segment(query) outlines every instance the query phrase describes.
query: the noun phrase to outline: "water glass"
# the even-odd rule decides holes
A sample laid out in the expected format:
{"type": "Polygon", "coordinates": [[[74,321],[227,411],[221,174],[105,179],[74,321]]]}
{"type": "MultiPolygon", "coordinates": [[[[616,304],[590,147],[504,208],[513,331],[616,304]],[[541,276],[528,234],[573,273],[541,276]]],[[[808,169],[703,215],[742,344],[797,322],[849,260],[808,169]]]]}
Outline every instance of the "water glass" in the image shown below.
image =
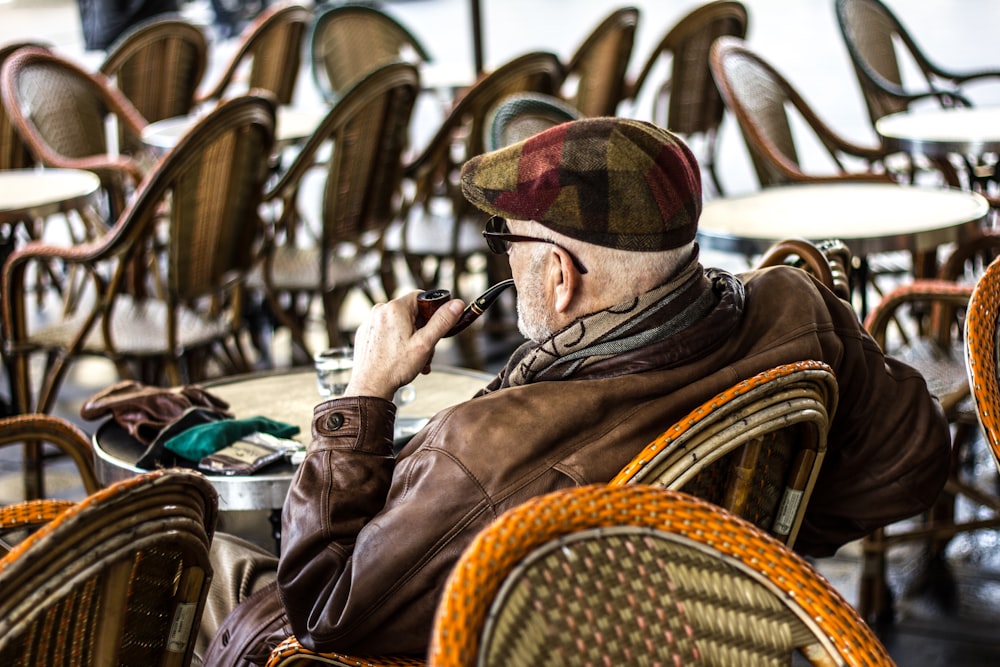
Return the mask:
{"type": "Polygon", "coordinates": [[[317,385],[320,396],[324,399],[338,397],[343,395],[350,380],[353,364],[353,349],[349,347],[338,347],[324,350],[313,355],[317,376],[317,385]]]}

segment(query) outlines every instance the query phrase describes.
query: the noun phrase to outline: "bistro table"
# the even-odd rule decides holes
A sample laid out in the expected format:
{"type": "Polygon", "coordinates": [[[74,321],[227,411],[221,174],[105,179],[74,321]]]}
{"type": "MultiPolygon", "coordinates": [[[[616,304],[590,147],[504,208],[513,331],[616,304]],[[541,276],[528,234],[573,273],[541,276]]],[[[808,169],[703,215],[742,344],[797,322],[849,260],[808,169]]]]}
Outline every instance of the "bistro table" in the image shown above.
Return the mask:
{"type": "MultiPolygon", "coordinates": [[[[276,115],[275,139],[279,147],[291,145],[310,137],[329,112],[328,107],[303,108],[279,106],[276,115]]],[[[172,117],[151,123],[142,130],[142,141],[148,146],[160,152],[164,152],[174,147],[178,142],[197,121],[200,117],[197,113],[192,115],[172,117]]]]}
{"type": "Polygon", "coordinates": [[[861,286],[861,306],[862,318],[868,311],[864,287],[867,283],[867,256],[881,252],[906,251],[916,254],[933,252],[942,244],[963,241],[973,234],[989,209],[987,201],[979,194],[956,189],[930,188],[883,183],[820,183],[768,187],[753,194],[723,198],[706,202],[699,222],[698,241],[705,248],[751,256],[765,252],[775,242],[792,237],[800,237],[815,241],[837,239],[843,242],[860,262],[857,282],[861,286]]]}
{"type": "Polygon", "coordinates": [[[945,161],[952,156],[960,156],[966,163],[972,183],[995,179],[996,155],[1000,153],[1000,107],[990,107],[986,106],[945,109],[925,108],[891,114],[877,120],[875,124],[876,131],[882,138],[888,149],[945,161]],[[993,156],[987,161],[983,160],[988,156],[993,156]]]}
{"type": "MultiPolygon", "coordinates": [[[[202,385],[214,395],[227,402],[235,418],[263,416],[299,427],[300,433],[294,438],[306,446],[310,439],[313,407],[320,402],[314,368],[305,368],[243,375],[207,382],[202,385]]],[[[492,376],[471,370],[434,364],[431,374],[418,376],[413,383],[415,390],[414,400],[398,409],[395,433],[396,441],[408,439],[422,427],[429,418],[441,410],[471,397],[488,382],[492,376]]],[[[275,539],[279,539],[280,511],[297,467],[291,462],[281,462],[248,476],[207,475],[219,495],[220,511],[269,510],[275,539]]],[[[146,448],[111,419],[98,427],[93,437],[97,477],[104,485],[128,478],[145,471],[135,465],[146,448]]]]}

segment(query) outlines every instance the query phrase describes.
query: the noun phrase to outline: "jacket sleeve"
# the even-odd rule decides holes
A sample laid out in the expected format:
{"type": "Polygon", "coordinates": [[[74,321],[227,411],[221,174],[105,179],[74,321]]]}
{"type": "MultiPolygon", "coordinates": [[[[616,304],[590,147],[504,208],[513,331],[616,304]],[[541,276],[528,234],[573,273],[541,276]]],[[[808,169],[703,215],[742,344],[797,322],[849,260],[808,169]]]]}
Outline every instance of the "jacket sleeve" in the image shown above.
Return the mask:
{"type": "Polygon", "coordinates": [[[915,515],[929,508],[943,488],[949,469],[951,438],[949,427],[938,400],[929,393],[925,380],[918,371],[902,362],[884,354],[858,323],[852,331],[841,337],[846,345],[841,363],[834,365],[840,390],[838,406],[828,436],[828,447],[796,545],[796,550],[815,556],[830,556],[841,545],[864,536],[877,528],[915,515]]]}
{"type": "Polygon", "coordinates": [[[407,653],[425,650],[441,584],[468,538],[494,515],[479,488],[447,457],[419,451],[398,465],[390,450],[395,406],[381,399],[362,397],[330,400],[315,407],[312,442],[288,494],[282,514],[282,550],[278,570],[278,589],[291,626],[300,643],[313,650],[364,653],[407,653]]]}

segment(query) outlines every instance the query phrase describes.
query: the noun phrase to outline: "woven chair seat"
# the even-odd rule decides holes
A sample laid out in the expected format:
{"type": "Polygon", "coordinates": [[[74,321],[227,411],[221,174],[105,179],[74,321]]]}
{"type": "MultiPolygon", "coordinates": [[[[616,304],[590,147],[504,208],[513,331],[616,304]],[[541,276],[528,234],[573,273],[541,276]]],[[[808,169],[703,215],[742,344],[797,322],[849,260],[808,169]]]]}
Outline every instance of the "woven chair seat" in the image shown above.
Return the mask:
{"type": "Polygon", "coordinates": [[[894,351],[892,355],[919,370],[927,383],[929,393],[940,398],[944,404],[954,404],[952,419],[972,423],[976,420],[974,405],[969,389],[969,383],[966,371],[964,346],[961,341],[956,341],[948,348],[943,348],[934,341],[921,337],[894,351]]]}
{"type": "MultiPolygon", "coordinates": [[[[122,294],[116,300],[111,321],[111,338],[114,350],[132,356],[172,355],[177,352],[168,349],[166,326],[168,307],[163,301],[145,300],[138,302],[130,296],[122,294]]],[[[180,306],[175,311],[178,323],[178,344],[181,349],[191,349],[210,344],[224,337],[232,329],[227,315],[214,318],[203,312],[180,306]]],[[[68,346],[79,331],[88,313],[82,313],[76,316],[42,327],[30,333],[24,344],[44,349],[63,348],[68,346]]],[[[99,317],[84,342],[81,351],[85,354],[106,354],[109,350],[102,333],[103,319],[99,317]]]]}
{"type": "MultiPolygon", "coordinates": [[[[292,291],[299,290],[313,290],[321,283],[320,270],[320,249],[316,247],[301,248],[297,247],[282,246],[275,249],[272,259],[272,279],[275,289],[292,291]]],[[[353,249],[350,255],[328,257],[326,280],[328,285],[356,283],[377,273],[381,262],[381,253],[376,250],[362,250],[354,254],[353,249]]],[[[263,285],[259,270],[255,270],[248,281],[251,286],[263,285]]]]}

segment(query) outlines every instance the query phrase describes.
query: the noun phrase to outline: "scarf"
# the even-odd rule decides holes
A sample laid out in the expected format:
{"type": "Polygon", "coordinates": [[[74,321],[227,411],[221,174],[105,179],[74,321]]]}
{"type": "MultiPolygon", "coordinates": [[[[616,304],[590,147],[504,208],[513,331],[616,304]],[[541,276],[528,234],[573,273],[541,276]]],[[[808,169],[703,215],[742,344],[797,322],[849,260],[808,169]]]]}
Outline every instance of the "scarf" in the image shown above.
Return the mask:
{"type": "MultiPolygon", "coordinates": [[[[579,374],[590,367],[601,366],[602,361],[642,348],[700,327],[721,300],[733,300],[738,310],[742,310],[742,284],[728,273],[715,269],[704,271],[695,254],[691,261],[663,285],[621,304],[582,317],[540,343],[528,342],[516,350],[501,373],[483,392],[541,381],[564,379],[579,374]]],[[[712,341],[704,341],[706,345],[713,345],[724,338],[725,332],[716,331],[712,341]]],[[[693,349],[685,349],[687,353],[696,353],[693,349]]]]}

